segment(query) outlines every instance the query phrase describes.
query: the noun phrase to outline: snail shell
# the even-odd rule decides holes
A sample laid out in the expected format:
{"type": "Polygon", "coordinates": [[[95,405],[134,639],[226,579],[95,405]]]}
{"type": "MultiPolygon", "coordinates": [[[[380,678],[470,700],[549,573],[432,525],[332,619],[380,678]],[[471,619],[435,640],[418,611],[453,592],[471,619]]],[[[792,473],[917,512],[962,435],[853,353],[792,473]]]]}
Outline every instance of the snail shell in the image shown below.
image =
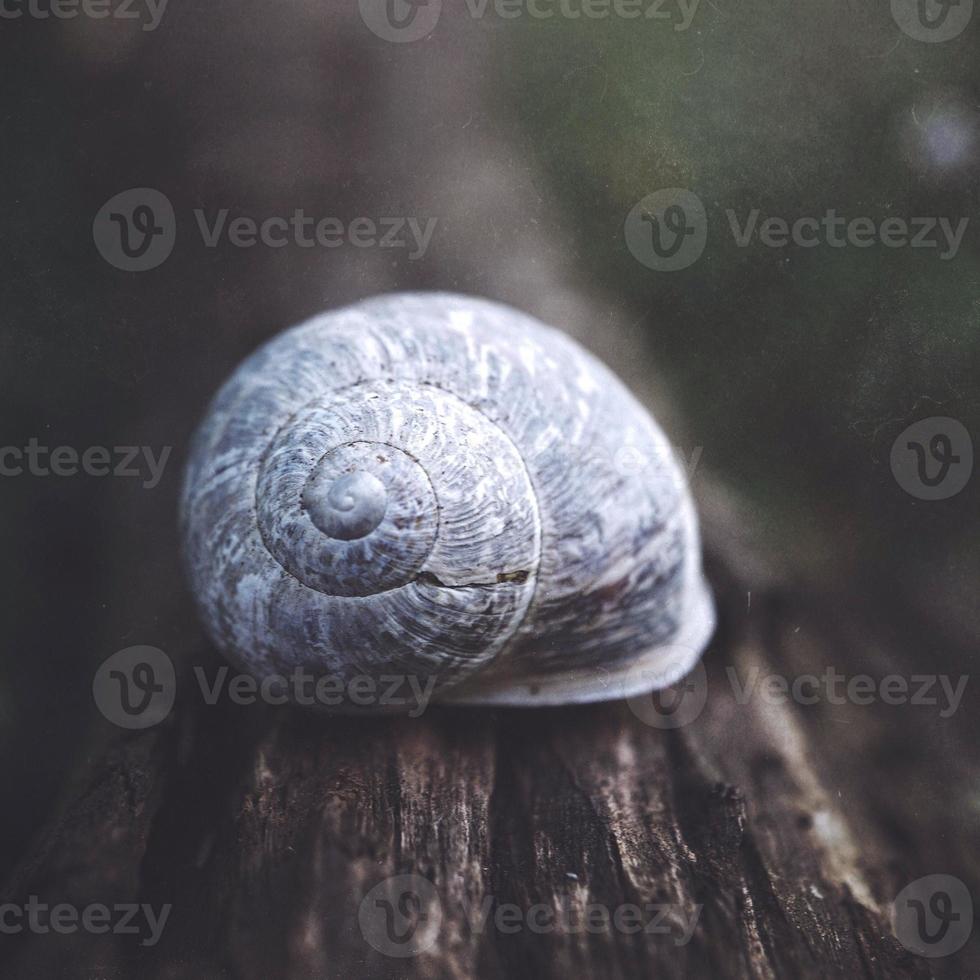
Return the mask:
{"type": "Polygon", "coordinates": [[[608,369],[568,337],[508,307],[448,294],[393,294],[320,316],[276,337],[244,362],[217,395],[194,440],[182,498],[182,538],[191,585],[210,636],[229,659],[258,678],[302,670],[338,678],[414,675],[435,680],[434,694],[445,701],[526,705],[592,701],[631,695],[675,682],[695,664],[714,627],[713,606],[702,576],[698,533],[693,504],[669,443],[648,414],[608,369]]]}

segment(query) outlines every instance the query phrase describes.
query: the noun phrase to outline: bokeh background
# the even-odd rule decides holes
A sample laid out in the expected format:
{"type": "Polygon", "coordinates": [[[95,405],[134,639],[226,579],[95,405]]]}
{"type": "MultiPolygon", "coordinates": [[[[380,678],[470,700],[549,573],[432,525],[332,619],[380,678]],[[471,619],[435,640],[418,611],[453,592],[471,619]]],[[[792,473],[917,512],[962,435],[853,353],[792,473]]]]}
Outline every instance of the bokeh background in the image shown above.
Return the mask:
{"type": "MultiPolygon", "coordinates": [[[[693,489],[736,499],[761,547],[803,582],[832,583],[845,602],[887,609],[897,632],[916,610],[944,625],[921,645],[921,669],[971,672],[978,631],[978,477],[949,501],[920,501],[899,487],[888,464],[893,439],[916,419],[950,415],[980,437],[980,14],[957,39],[930,44],[908,36],[881,0],[804,4],[767,0],[701,0],[684,30],[679,6],[666,0],[667,19],[592,19],[474,16],[463,0],[446,0],[432,33],[415,43],[393,43],[368,30],[355,2],[172,0],[155,31],[120,19],[2,20],[4,174],[0,234],[2,445],[175,447],[161,484],[93,476],[0,478],[4,619],[0,690],[0,769],[7,804],[0,813],[0,866],[16,860],[92,747],[92,673],[110,653],[137,643],[162,647],[176,659],[202,641],[180,573],[174,522],[183,452],[209,397],[241,358],[277,331],[321,310],[394,288],[451,289],[507,301],[567,330],[606,359],[656,412],[686,459],[699,451],[693,489]],[[426,255],[411,261],[405,249],[204,246],[191,215],[226,208],[234,216],[413,216],[438,220],[426,255]],[[971,219],[956,257],[943,261],[937,249],[736,247],[724,213],[757,208],[762,216],[939,217],[971,219]],[[663,274],[641,266],[624,243],[624,218],[644,195],[671,186],[697,193],[709,214],[706,251],[689,269],[663,274]],[[177,214],[177,247],[162,266],[139,274],[106,263],[93,243],[92,220],[108,198],[135,186],[159,189],[177,214]]],[[[978,810],[980,789],[965,787],[978,810]]]]}

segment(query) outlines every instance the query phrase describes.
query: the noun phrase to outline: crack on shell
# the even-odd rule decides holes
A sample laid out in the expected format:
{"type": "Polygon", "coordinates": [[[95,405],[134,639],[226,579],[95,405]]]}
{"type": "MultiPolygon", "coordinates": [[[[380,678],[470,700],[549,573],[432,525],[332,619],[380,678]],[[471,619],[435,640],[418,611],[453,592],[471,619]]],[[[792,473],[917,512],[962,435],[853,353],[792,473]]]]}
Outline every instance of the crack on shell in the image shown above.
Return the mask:
{"type": "Polygon", "coordinates": [[[448,589],[491,588],[497,585],[510,583],[519,584],[525,583],[532,573],[528,570],[524,569],[497,573],[493,581],[475,581],[456,584],[444,582],[440,578],[430,571],[423,571],[416,578],[417,583],[448,589]]]}

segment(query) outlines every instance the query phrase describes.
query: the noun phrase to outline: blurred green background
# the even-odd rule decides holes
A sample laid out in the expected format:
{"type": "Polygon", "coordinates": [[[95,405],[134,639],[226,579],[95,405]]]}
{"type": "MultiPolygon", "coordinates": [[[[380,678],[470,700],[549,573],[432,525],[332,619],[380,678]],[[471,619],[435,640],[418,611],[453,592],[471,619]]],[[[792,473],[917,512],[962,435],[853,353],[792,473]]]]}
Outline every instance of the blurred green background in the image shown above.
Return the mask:
{"type": "Polygon", "coordinates": [[[902,577],[909,589],[927,587],[959,596],[963,614],[973,613],[978,561],[976,485],[947,502],[918,502],[900,489],[887,466],[893,440],[909,423],[926,416],[949,415],[980,432],[980,241],[977,222],[980,53],[976,31],[944,44],[917,43],[897,30],[886,4],[703,3],[685,32],[623,20],[526,22],[520,43],[509,52],[506,98],[518,107],[526,150],[540,163],[575,226],[575,255],[600,290],[637,312],[669,389],[692,430],[704,437],[706,465],[755,504],[779,547],[801,560],[850,565],[902,577]],[[823,216],[831,208],[846,218],[939,217],[970,220],[957,255],[941,260],[941,249],[796,247],[736,246],[726,211],[785,217],[823,216]],[[708,245],[695,266],[665,275],[634,262],[624,243],[621,223],[633,205],[653,190],[686,187],[701,197],[708,214],[708,245]]]}

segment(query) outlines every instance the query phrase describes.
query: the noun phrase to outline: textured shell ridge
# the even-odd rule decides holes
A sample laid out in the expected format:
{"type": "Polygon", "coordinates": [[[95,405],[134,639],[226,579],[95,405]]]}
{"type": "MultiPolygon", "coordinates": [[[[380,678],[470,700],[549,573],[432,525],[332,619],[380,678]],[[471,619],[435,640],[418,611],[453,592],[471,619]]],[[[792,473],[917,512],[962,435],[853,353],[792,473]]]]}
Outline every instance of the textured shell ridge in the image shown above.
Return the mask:
{"type": "Polygon", "coordinates": [[[557,690],[574,675],[573,700],[586,700],[587,672],[600,661],[614,669],[682,635],[691,616],[700,620],[691,642],[703,647],[711,618],[700,569],[696,521],[682,472],[662,431],[612,372],[561,332],[501,305],[460,295],[390,294],[318,316],[272,339],[250,356],[219,391],[193,444],[183,491],[181,525],[188,574],[210,635],[227,656],[255,674],[304,666],[345,676],[394,668],[436,676],[438,693],[478,701],[481,684],[501,703],[531,701],[530,688],[543,683],[557,690]]]}

